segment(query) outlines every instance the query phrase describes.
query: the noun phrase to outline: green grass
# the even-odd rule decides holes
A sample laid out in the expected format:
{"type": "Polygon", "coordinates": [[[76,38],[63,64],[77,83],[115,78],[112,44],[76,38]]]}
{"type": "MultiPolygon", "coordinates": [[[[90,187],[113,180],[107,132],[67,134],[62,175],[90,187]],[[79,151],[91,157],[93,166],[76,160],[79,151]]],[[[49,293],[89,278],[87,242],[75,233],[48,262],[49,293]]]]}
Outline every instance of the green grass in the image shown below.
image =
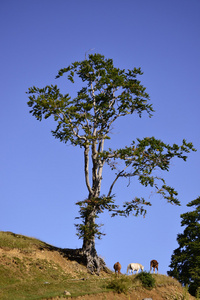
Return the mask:
{"type": "Polygon", "coordinates": [[[10,232],[0,232],[0,247],[8,250],[9,249],[14,249],[27,250],[32,250],[35,248],[43,249],[41,248],[53,247],[39,240],[34,238],[28,237],[10,232]]]}
{"type": "Polygon", "coordinates": [[[110,290],[105,288],[105,280],[74,280],[63,277],[62,278],[52,280],[51,277],[49,281],[45,281],[40,277],[38,277],[33,280],[24,280],[12,282],[10,281],[2,287],[2,285],[0,289],[0,299],[11,300],[15,299],[16,300],[20,300],[25,299],[29,300],[36,299],[43,299],[50,298],[58,296],[63,296],[65,290],[69,291],[73,297],[88,294],[93,294],[108,291],[110,290]]]}
{"type": "MultiPolygon", "coordinates": [[[[0,300],[34,300],[49,299],[57,297],[64,297],[64,291],[69,291],[72,297],[82,296],[88,294],[95,294],[112,291],[118,293],[127,293],[137,288],[142,287],[142,282],[134,275],[130,276],[122,275],[118,277],[114,274],[109,274],[98,277],[88,274],[86,268],[73,261],[66,264],[67,260],[65,259],[61,249],[54,247],[34,238],[27,237],[9,232],[0,232],[0,248],[1,252],[0,259],[0,300]],[[53,259],[52,253],[56,253],[62,263],[59,260],[53,259]],[[71,273],[62,266],[65,264],[73,270],[71,273]],[[40,254],[38,259],[36,253],[40,254]],[[44,255],[40,256],[42,252],[44,255]]],[[[166,286],[179,284],[175,280],[167,276],[157,274],[152,276],[155,280],[155,286],[166,286]]]]}
{"type": "Polygon", "coordinates": [[[76,276],[65,272],[61,265],[50,259],[39,259],[34,257],[35,253],[45,249],[50,252],[58,249],[39,240],[16,234],[9,232],[0,232],[0,248],[4,250],[2,255],[0,257],[0,300],[18,300],[27,299],[25,300],[48,299],[58,296],[64,296],[64,291],[68,290],[73,297],[93,293],[103,292],[109,289],[105,288],[104,280],[88,274],[86,270],[76,271],[76,264],[74,265],[74,272],[76,276]],[[10,255],[10,251],[16,251],[16,256],[10,255]]]}

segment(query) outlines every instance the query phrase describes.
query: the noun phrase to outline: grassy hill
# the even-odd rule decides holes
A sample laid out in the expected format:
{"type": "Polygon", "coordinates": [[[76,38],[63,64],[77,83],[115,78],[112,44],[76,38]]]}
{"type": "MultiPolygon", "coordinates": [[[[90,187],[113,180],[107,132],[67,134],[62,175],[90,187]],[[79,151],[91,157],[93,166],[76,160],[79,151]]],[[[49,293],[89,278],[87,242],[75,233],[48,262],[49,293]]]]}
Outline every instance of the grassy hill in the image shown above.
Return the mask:
{"type": "Polygon", "coordinates": [[[101,272],[100,276],[92,275],[88,273],[86,267],[80,263],[79,257],[75,258],[73,250],[67,249],[61,249],[50,245],[36,239],[8,232],[0,232],[0,300],[19,300],[54,299],[54,300],[78,297],[78,299],[87,300],[94,299],[98,300],[127,299],[136,299],[151,298],[154,300],[184,300],[191,300],[196,299],[189,295],[185,289],[175,280],[165,275],[153,275],[155,282],[155,287],[152,289],[148,289],[143,286],[141,281],[137,279],[135,275],[131,276],[122,275],[118,278],[109,270],[106,272],[101,272]],[[70,292],[70,296],[66,296],[66,292],[70,292]]]}

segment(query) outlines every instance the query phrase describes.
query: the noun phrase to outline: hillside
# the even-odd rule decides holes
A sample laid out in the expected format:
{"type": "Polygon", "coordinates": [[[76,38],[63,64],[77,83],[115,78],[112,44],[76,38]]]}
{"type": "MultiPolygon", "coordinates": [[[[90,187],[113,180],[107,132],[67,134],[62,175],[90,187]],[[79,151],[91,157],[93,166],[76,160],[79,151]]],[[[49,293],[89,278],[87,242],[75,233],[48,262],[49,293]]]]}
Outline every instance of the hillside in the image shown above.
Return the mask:
{"type": "Polygon", "coordinates": [[[109,270],[106,272],[101,272],[100,276],[92,275],[88,273],[86,267],[81,262],[79,257],[75,259],[75,251],[68,249],[61,249],[50,245],[36,239],[8,232],[0,232],[0,300],[6,300],[57,299],[64,299],[74,297],[84,300],[94,299],[98,300],[127,299],[136,299],[151,298],[154,300],[186,299],[191,300],[196,299],[187,293],[176,280],[164,275],[153,275],[156,281],[156,286],[151,290],[145,289],[142,285],[140,281],[136,280],[135,275],[131,276],[122,275],[118,278],[109,270]],[[66,291],[70,292],[70,296],[66,296],[66,291]],[[120,290],[127,293],[116,293],[120,290]]]}

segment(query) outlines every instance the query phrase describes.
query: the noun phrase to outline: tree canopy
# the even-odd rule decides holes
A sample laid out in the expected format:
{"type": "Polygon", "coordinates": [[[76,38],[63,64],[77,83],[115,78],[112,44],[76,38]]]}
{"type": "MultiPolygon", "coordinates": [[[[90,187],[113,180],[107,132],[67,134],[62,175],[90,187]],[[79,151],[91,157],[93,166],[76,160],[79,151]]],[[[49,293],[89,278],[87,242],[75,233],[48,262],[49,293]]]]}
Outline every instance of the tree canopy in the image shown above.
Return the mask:
{"type": "Polygon", "coordinates": [[[167,185],[163,177],[157,176],[156,170],[168,171],[172,157],[177,157],[186,160],[189,152],[194,149],[192,143],[187,143],[184,139],[181,146],[175,144],[169,145],[154,137],[148,137],[134,141],[130,145],[117,149],[112,149],[106,145],[111,138],[111,130],[115,121],[120,118],[129,115],[138,114],[140,118],[145,111],[151,118],[153,111],[152,105],[145,88],[137,78],[142,74],[141,68],[134,68],[130,70],[115,68],[112,59],[106,59],[102,54],[95,54],[80,62],[75,62],[58,72],[57,79],[66,74],[68,81],[73,84],[82,81],[82,86],[77,92],[76,96],[72,98],[69,93],[62,94],[57,85],[49,85],[43,88],[33,87],[28,90],[30,113],[38,120],[46,119],[52,116],[58,125],[52,132],[53,136],[62,142],[83,148],[85,183],[88,191],[88,195],[85,200],[81,199],[77,203],[80,207],[81,224],[77,224],[78,236],[83,239],[83,249],[95,257],[95,237],[101,238],[100,226],[96,223],[96,219],[104,210],[108,210],[112,216],[120,215],[124,216],[146,214],[145,206],[152,203],[133,194],[133,199],[125,201],[121,207],[115,204],[114,187],[121,178],[129,178],[136,177],[143,186],[152,188],[170,203],[180,204],[177,196],[177,192],[174,188],[167,185]],[[114,176],[106,193],[101,195],[102,173],[106,163],[114,174],[114,176]]]}
{"type": "Polygon", "coordinates": [[[183,233],[177,235],[177,240],[179,247],[175,249],[171,258],[171,262],[169,266],[171,269],[167,274],[173,277],[180,281],[184,285],[188,285],[190,293],[195,296],[199,287],[200,290],[200,197],[187,204],[188,207],[194,207],[195,210],[182,214],[181,215],[181,226],[185,227],[183,233]]]}

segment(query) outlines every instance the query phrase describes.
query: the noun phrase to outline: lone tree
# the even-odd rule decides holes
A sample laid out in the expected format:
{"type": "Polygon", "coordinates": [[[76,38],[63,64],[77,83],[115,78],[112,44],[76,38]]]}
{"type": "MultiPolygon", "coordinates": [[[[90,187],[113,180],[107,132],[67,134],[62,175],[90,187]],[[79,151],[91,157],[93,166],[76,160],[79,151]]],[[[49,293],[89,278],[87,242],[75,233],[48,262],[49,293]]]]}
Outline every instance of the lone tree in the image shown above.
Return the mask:
{"type": "Polygon", "coordinates": [[[125,70],[114,67],[112,59],[106,59],[103,55],[95,54],[80,62],[75,62],[66,68],[61,69],[58,73],[57,78],[67,74],[67,79],[72,83],[82,80],[82,87],[77,93],[76,98],[71,98],[69,94],[62,94],[56,84],[41,88],[33,87],[28,89],[30,113],[38,120],[46,119],[52,116],[57,123],[56,129],[52,131],[53,136],[62,142],[83,148],[85,183],[89,194],[86,199],[76,203],[80,208],[80,216],[82,223],[77,225],[78,236],[83,239],[82,253],[85,257],[88,269],[98,273],[103,264],[98,256],[95,247],[95,238],[100,238],[102,234],[96,220],[99,214],[107,210],[114,216],[119,215],[123,216],[145,214],[146,210],[143,205],[152,205],[143,198],[134,197],[130,202],[123,203],[121,208],[115,204],[113,191],[116,184],[121,178],[129,178],[136,177],[143,186],[153,188],[169,202],[179,205],[176,192],[173,188],[166,185],[165,180],[154,173],[157,168],[168,172],[171,159],[175,157],[181,158],[185,161],[188,156],[184,155],[194,149],[192,143],[188,143],[184,140],[181,146],[175,144],[171,146],[153,137],[149,137],[132,142],[130,146],[118,149],[105,148],[105,142],[109,140],[112,127],[114,122],[121,117],[134,114],[141,116],[144,111],[151,117],[153,110],[149,97],[141,83],[137,78],[142,72],[139,67],[132,70],[125,70]],[[106,163],[114,173],[114,177],[106,194],[101,195],[102,171],[106,163]],[[88,165],[91,160],[91,167],[88,165]]]}
{"type": "Polygon", "coordinates": [[[177,239],[179,246],[173,253],[169,267],[172,269],[166,273],[178,280],[184,285],[188,285],[190,294],[191,293],[194,297],[200,288],[200,196],[186,205],[189,207],[195,207],[195,211],[188,212],[181,215],[182,220],[181,222],[181,226],[186,226],[182,234],[178,234],[177,239]]]}

